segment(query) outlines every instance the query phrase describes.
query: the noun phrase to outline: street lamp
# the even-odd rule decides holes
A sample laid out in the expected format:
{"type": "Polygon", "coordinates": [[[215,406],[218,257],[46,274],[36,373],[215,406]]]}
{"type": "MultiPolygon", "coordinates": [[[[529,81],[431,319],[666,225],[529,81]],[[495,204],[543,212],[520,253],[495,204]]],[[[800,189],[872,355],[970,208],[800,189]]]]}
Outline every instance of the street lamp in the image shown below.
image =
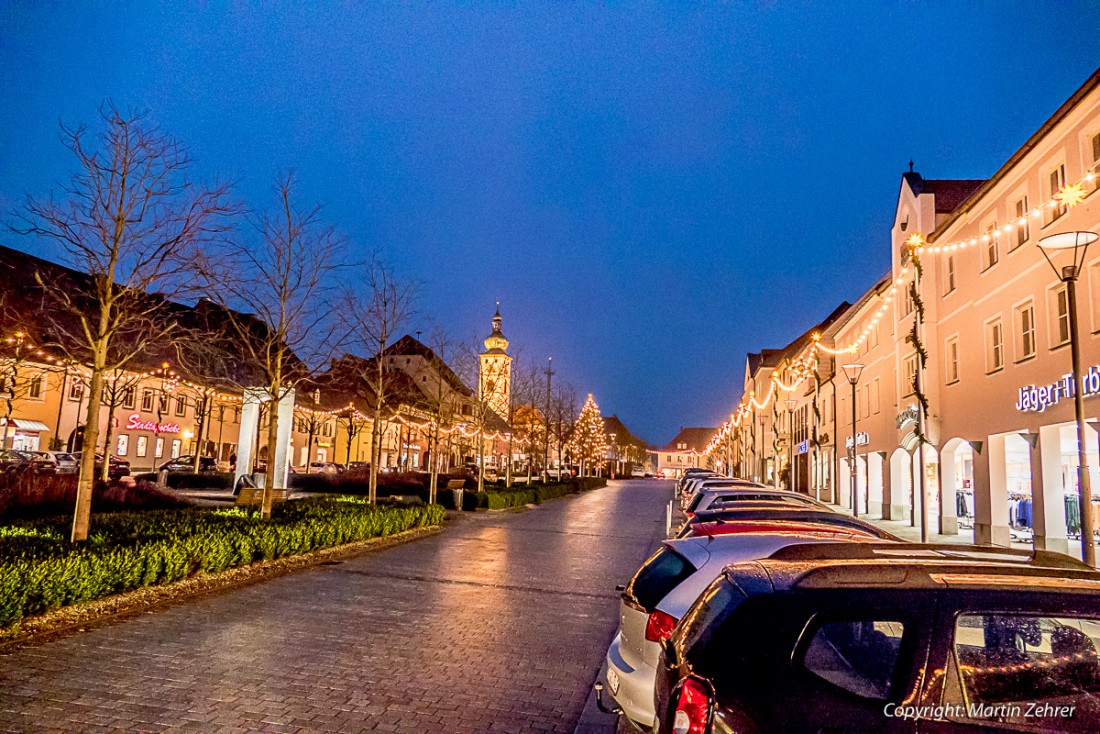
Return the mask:
{"type": "Polygon", "coordinates": [[[850,487],[852,510],[854,516],[858,517],[857,486],[856,456],[857,446],[856,428],[857,424],[856,385],[865,366],[860,363],[849,363],[841,366],[851,386],[852,406],[852,426],[850,464],[850,487]]]}
{"type": "Polygon", "coordinates": [[[794,409],[797,403],[794,399],[789,399],[784,402],[788,412],[789,434],[789,443],[790,489],[797,492],[796,473],[796,459],[797,457],[795,443],[794,416],[794,409]]]}
{"type": "Polygon", "coordinates": [[[1094,531],[1094,509],[1092,503],[1091,483],[1087,460],[1080,349],[1076,301],[1076,282],[1082,270],[1088,245],[1097,240],[1099,235],[1088,231],[1059,233],[1040,239],[1039,248],[1059,279],[1066,285],[1071,351],[1075,413],[1078,444],[1078,490],[1082,530],[1082,559],[1089,566],[1096,566],[1094,531]]]}

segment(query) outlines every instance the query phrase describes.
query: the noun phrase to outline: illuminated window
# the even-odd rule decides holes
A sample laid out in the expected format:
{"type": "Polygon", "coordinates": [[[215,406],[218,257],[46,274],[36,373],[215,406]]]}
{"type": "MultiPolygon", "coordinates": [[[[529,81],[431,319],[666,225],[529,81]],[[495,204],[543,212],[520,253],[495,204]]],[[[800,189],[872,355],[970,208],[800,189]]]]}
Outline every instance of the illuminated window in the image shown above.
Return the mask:
{"type": "Polygon", "coordinates": [[[69,395],[69,399],[75,401],[79,401],[83,399],[84,393],[84,384],[79,379],[75,379],[70,383],[69,395]]]}
{"type": "Polygon", "coordinates": [[[993,372],[1003,368],[1004,363],[1003,350],[1003,330],[1001,321],[998,319],[986,324],[986,366],[987,372],[993,372]]]}
{"type": "Polygon", "coordinates": [[[1016,361],[1024,360],[1035,355],[1035,333],[1034,306],[1031,302],[1015,308],[1015,316],[1018,339],[1016,346],[1016,361]]]}
{"type": "MultiPolygon", "coordinates": [[[[1052,170],[1048,175],[1049,186],[1048,192],[1051,197],[1058,193],[1065,184],[1065,166],[1063,164],[1052,170]]],[[[1047,222],[1050,223],[1057,219],[1067,211],[1066,207],[1056,202],[1053,206],[1049,207],[1048,217],[1047,222]]]]}
{"type": "Polygon", "coordinates": [[[946,359],[945,363],[946,369],[946,382],[949,384],[959,381],[959,342],[958,337],[952,337],[946,341],[945,347],[946,359]]]}
{"type": "Polygon", "coordinates": [[[1012,250],[1026,243],[1030,236],[1029,226],[1027,217],[1029,209],[1028,204],[1028,198],[1025,196],[1015,203],[1015,214],[1018,221],[1023,221],[1022,225],[1017,224],[1012,250]]]}

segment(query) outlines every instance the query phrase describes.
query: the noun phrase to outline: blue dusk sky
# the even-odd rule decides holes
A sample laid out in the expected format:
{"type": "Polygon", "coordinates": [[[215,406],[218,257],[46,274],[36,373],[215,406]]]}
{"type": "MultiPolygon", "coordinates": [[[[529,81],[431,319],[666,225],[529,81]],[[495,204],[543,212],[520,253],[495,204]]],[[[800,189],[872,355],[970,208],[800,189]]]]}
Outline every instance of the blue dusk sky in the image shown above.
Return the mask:
{"type": "MultiPolygon", "coordinates": [[[[325,215],[361,254],[377,248],[402,272],[426,282],[419,310],[461,337],[487,334],[495,300],[500,299],[506,334],[531,360],[553,355],[557,372],[650,442],[667,442],[681,425],[717,425],[738,399],[746,351],[782,346],[846,299],[854,299],[889,266],[887,239],[900,177],[911,157],[926,178],[988,177],[1100,64],[1100,2],[1064,2],[732,3],[362,3],[358,4],[6,3],[0,10],[0,203],[6,222],[25,194],[47,195],[74,165],[59,141],[57,123],[94,123],[102,101],[142,110],[191,149],[197,176],[239,179],[238,194],[255,208],[266,205],[272,176],[289,168],[298,174],[304,199],[326,204],[325,215]]],[[[4,233],[0,242],[56,259],[57,249],[4,233]]]]}

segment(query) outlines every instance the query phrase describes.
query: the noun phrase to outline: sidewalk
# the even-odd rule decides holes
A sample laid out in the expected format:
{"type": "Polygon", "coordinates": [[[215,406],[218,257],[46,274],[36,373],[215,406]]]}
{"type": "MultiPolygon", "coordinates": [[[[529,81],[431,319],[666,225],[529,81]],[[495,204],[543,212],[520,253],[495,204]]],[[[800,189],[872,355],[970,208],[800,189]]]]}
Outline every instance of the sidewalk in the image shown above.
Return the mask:
{"type": "MultiPolygon", "coordinates": [[[[921,530],[919,526],[913,528],[907,520],[898,521],[892,520],[885,520],[880,517],[861,514],[860,517],[909,542],[921,542],[921,530]]],[[[928,542],[938,544],[968,545],[973,543],[973,529],[960,527],[958,535],[944,535],[933,532],[929,533],[928,542]]],[[[1069,539],[1068,555],[1081,559],[1081,539],[1069,539]]],[[[1034,546],[1031,542],[1013,541],[1011,547],[1017,549],[1030,549],[1034,546]]],[[[851,508],[830,504],[829,506],[836,511],[851,515],[851,508]]]]}

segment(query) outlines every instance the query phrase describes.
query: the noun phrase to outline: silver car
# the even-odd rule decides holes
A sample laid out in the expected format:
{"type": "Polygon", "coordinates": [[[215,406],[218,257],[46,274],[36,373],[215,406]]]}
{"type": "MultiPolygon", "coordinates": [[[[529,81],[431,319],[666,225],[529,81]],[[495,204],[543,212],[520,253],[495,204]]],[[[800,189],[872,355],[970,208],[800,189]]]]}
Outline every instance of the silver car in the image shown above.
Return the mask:
{"type": "MultiPolygon", "coordinates": [[[[647,731],[656,728],[654,697],[655,674],[662,643],[671,633],[676,624],[695,600],[729,563],[766,558],[781,548],[791,545],[842,539],[865,540],[848,535],[838,535],[823,526],[821,532],[785,533],[742,533],[704,538],[696,537],[663,541],[661,548],[647,560],[623,590],[620,605],[620,627],[607,652],[606,687],[623,714],[637,726],[647,731]]],[[[868,535],[865,541],[879,540],[868,535]]]]}
{"type": "Polygon", "coordinates": [[[50,456],[56,464],[56,473],[60,475],[68,475],[77,474],[79,469],[79,462],[77,458],[66,452],[54,451],[44,452],[50,456]]]}
{"type": "Polygon", "coordinates": [[[686,485],[681,496],[681,507],[687,507],[695,496],[705,489],[715,487],[746,487],[764,489],[771,489],[770,487],[748,480],[723,477],[702,477],[686,485]]]}
{"type": "Polygon", "coordinates": [[[689,517],[698,512],[722,507],[736,502],[755,501],[783,502],[801,505],[807,505],[826,510],[832,509],[808,496],[790,491],[748,486],[709,486],[694,495],[683,511],[689,517]]]}

